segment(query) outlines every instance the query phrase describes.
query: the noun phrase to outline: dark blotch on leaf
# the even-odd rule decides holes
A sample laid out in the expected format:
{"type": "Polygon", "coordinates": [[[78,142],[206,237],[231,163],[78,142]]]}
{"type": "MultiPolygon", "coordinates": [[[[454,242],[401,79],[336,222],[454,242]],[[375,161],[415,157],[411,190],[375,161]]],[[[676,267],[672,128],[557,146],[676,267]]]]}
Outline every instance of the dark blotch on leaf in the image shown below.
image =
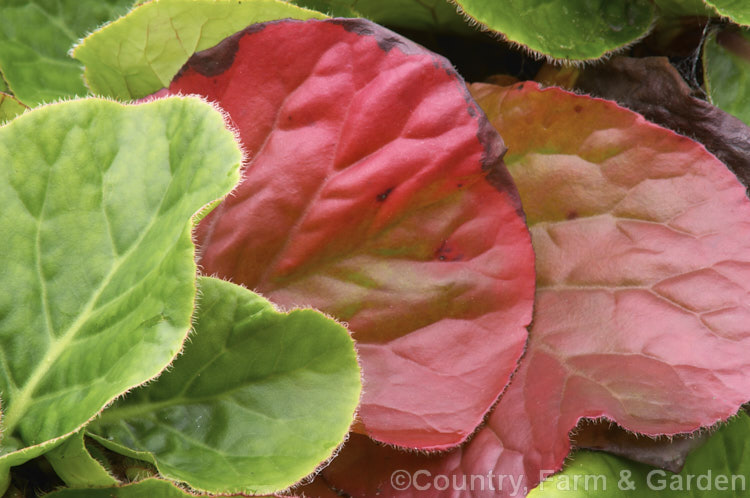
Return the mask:
{"type": "Polygon", "coordinates": [[[215,46],[195,53],[187,62],[174,78],[179,78],[184,71],[185,67],[189,67],[199,73],[207,77],[211,77],[219,75],[226,71],[230,67],[234,61],[235,55],[239,47],[239,42],[242,37],[246,35],[261,31],[269,23],[262,23],[252,25],[228,37],[215,46]]]}
{"type": "Polygon", "coordinates": [[[453,254],[453,248],[449,246],[447,240],[443,240],[440,246],[435,252],[435,257],[440,261],[447,261],[451,262],[463,260],[463,254],[453,254]]]}
{"type": "Polygon", "coordinates": [[[390,194],[394,189],[395,188],[391,187],[376,196],[377,202],[381,202],[385,201],[390,194]]]}
{"type": "Polygon", "coordinates": [[[329,21],[329,22],[340,25],[347,31],[363,36],[369,36],[375,38],[377,44],[383,51],[388,52],[393,48],[397,48],[402,52],[406,54],[423,53],[427,51],[418,45],[396,34],[384,29],[380,29],[376,30],[372,28],[372,24],[362,19],[337,18],[329,21]],[[389,35],[390,32],[393,36],[389,35]]]}

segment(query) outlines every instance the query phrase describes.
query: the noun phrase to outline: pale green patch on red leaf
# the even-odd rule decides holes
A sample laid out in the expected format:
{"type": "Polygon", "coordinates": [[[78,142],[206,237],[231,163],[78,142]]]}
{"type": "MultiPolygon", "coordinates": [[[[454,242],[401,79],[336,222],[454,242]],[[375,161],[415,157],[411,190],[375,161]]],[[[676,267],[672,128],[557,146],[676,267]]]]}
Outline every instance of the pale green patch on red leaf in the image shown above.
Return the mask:
{"type": "MultiPolygon", "coordinates": [[[[426,470],[433,476],[443,474],[460,483],[465,476],[495,474],[495,480],[478,480],[475,486],[494,484],[496,491],[460,492],[458,496],[513,496],[510,484],[498,492],[498,476],[521,480],[520,488],[532,489],[544,474],[559,470],[570,449],[568,433],[583,417],[611,419],[630,431],[651,435],[686,433],[730,417],[750,396],[748,377],[750,352],[750,205],[743,187],[726,167],[695,142],[652,124],[613,103],[579,96],[554,88],[542,90],[530,82],[508,87],[475,84],[471,90],[508,144],[507,164],[517,183],[526,210],[537,258],[537,298],[529,346],[518,371],[485,425],[466,446],[435,458],[400,454],[357,437],[324,473],[327,483],[350,494],[381,492],[414,497],[415,488],[397,494],[387,479],[395,469],[426,470]],[[373,461],[366,479],[356,475],[355,466],[362,461],[373,461]]],[[[433,496],[456,496],[450,489],[441,492],[434,490],[433,496]]]]}
{"type": "Polygon", "coordinates": [[[255,25],[191,59],[170,87],[170,93],[200,93],[222,105],[238,128],[243,145],[250,154],[239,189],[200,224],[197,234],[204,270],[257,290],[283,306],[312,306],[348,323],[356,338],[364,374],[364,395],[360,413],[366,433],[379,440],[402,446],[436,449],[457,445],[472,432],[505,387],[524,348],[533,295],[533,256],[516,191],[502,163],[503,144],[448,61],[385,29],[362,19],[300,22],[287,21],[255,25]]]}

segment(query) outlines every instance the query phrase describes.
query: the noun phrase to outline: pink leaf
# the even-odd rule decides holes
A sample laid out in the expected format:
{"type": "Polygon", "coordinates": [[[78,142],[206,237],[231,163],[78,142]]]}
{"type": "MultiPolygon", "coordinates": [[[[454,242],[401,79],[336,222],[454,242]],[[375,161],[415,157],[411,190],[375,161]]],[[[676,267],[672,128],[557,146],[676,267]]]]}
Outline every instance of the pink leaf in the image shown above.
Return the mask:
{"type": "Polygon", "coordinates": [[[474,84],[472,91],[508,144],[507,163],[521,194],[537,255],[537,299],[528,349],[511,383],[483,428],[463,447],[438,457],[403,454],[359,438],[349,443],[323,476],[332,486],[354,496],[416,496],[428,490],[395,490],[388,479],[399,468],[418,474],[418,486],[431,485],[429,496],[513,496],[514,481],[523,478],[520,497],[546,474],[559,470],[570,450],[569,433],[583,417],[611,419],[630,431],[651,435],[674,434],[709,426],[734,414],[750,395],[750,204],[743,187],[726,167],[695,142],[652,124],[613,103],[579,96],[554,88],[542,90],[533,82],[507,87],[474,84]],[[368,478],[356,471],[357,462],[378,460],[368,465],[368,478]],[[441,491],[442,482],[442,474],[451,480],[448,488],[441,491]],[[456,489],[465,480],[475,488],[456,489]],[[499,492],[500,479],[507,485],[499,492]]]}
{"type": "Polygon", "coordinates": [[[248,286],[284,307],[314,306],[349,324],[357,343],[364,374],[364,393],[360,414],[366,432],[378,440],[402,446],[435,449],[456,446],[474,430],[505,387],[524,348],[534,292],[533,254],[516,190],[502,162],[503,144],[448,61],[385,29],[364,20],[284,21],[252,26],[191,59],[169,88],[170,93],[199,93],[219,103],[235,122],[248,155],[244,180],[232,196],[203,221],[197,231],[204,271],[248,286]]]}

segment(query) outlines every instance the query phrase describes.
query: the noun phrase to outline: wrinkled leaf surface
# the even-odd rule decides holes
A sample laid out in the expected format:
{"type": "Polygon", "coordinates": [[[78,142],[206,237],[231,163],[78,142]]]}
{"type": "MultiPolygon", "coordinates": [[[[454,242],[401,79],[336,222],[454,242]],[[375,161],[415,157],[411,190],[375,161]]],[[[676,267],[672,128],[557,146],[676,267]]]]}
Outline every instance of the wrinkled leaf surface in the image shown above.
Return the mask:
{"type": "Polygon", "coordinates": [[[141,5],[134,9],[126,16],[101,28],[79,43],[73,51],[73,56],[85,64],[85,80],[94,93],[124,100],[143,97],[167,86],[180,68],[193,53],[213,46],[228,36],[253,23],[286,18],[322,18],[326,15],[276,0],[160,0],[141,5]]]}
{"type": "Polygon", "coordinates": [[[108,409],[87,428],[101,443],[117,452],[119,444],[139,453],[155,464],[163,476],[185,482],[196,489],[217,493],[265,493],[284,489],[309,474],[340,445],[350,426],[360,395],[360,373],[351,337],[343,326],[313,310],[294,310],[287,314],[276,311],[267,300],[239,286],[204,276],[198,281],[201,295],[192,337],[171,367],[157,381],[136,390],[108,409]]]}
{"type": "Polygon", "coordinates": [[[337,20],[328,22],[280,22],[251,27],[210,50],[193,57],[169,91],[200,94],[219,102],[238,127],[244,147],[251,153],[244,180],[233,196],[202,222],[197,232],[204,270],[257,290],[281,306],[312,306],[348,323],[357,341],[366,383],[360,414],[366,431],[376,439],[403,446],[441,449],[461,442],[472,432],[503,389],[524,347],[533,294],[533,256],[514,187],[502,163],[503,143],[485,119],[448,61],[366,20],[337,20]]]}
{"type": "Polygon", "coordinates": [[[616,57],[604,65],[585,69],[576,84],[578,89],[596,96],[612,100],[639,113],[653,122],[699,141],[712,153],[729,167],[746,186],[750,186],[750,128],[740,120],[695,95],[693,90],[687,85],[678,72],[665,57],[652,57],[638,58],[616,57]]]}
{"type": "MultiPolygon", "coordinates": [[[[582,417],[611,419],[630,431],[653,435],[690,432],[731,416],[750,396],[750,383],[747,378],[750,338],[747,324],[750,319],[750,202],[737,179],[699,144],[654,125],[613,103],[579,96],[554,88],[542,90],[529,82],[508,88],[474,84],[473,93],[508,142],[507,162],[521,193],[537,257],[537,297],[529,345],[520,367],[485,425],[466,446],[439,457],[397,456],[360,439],[323,472],[330,485],[354,495],[367,496],[376,484],[390,491],[389,477],[396,457],[402,468],[460,477],[488,473],[522,479],[519,489],[535,487],[542,473],[559,470],[570,449],[568,434],[582,417]],[[356,461],[381,459],[367,479],[356,477],[356,461]]],[[[470,496],[513,496],[508,488],[498,494],[477,490],[470,496]]],[[[417,496],[413,487],[402,496],[417,496]]],[[[434,496],[455,496],[447,491],[434,496]]]]}
{"type": "Polygon", "coordinates": [[[37,444],[30,452],[42,451],[57,438],[76,430],[119,394],[157,375],[179,351],[189,328],[195,292],[195,267],[190,218],[203,205],[227,193],[236,182],[241,155],[220,114],[198,99],[176,98],[130,108],[110,101],[88,100],[49,105],[27,113],[0,128],[0,198],[4,207],[0,222],[0,249],[6,257],[0,276],[4,291],[0,296],[0,390],[3,394],[2,466],[25,462],[17,450],[37,444]]]}

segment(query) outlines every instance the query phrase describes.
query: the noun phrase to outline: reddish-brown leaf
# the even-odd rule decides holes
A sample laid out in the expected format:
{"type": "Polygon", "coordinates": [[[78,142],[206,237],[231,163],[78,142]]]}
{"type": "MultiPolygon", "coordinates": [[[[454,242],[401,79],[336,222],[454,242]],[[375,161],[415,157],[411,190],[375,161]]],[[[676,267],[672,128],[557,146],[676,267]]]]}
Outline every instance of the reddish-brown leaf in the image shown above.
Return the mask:
{"type": "Polygon", "coordinates": [[[168,91],[201,94],[221,105],[235,122],[249,157],[239,189],[201,223],[197,233],[204,273],[215,274],[257,290],[282,307],[314,306],[349,324],[357,342],[364,373],[364,394],[360,414],[366,432],[378,440],[402,446],[430,449],[454,447],[473,431],[505,387],[524,348],[533,300],[534,282],[533,253],[516,190],[502,162],[503,144],[448,61],[391,32],[365,20],[284,21],[252,26],[189,60],[168,91]]]}
{"type": "Polygon", "coordinates": [[[506,161],[521,193],[537,255],[537,299],[528,349],[513,380],[484,426],[467,445],[439,458],[398,454],[361,439],[347,445],[324,475],[330,484],[354,496],[394,496],[417,496],[425,490],[396,491],[388,479],[399,467],[419,474],[418,486],[431,485],[431,496],[512,496],[518,479],[523,479],[519,491],[535,486],[543,475],[560,469],[570,449],[569,433],[582,418],[608,418],[631,431],[652,435],[688,432],[730,417],[750,395],[750,205],[742,185],[726,167],[697,143],[650,123],[642,117],[611,102],[576,95],[557,89],[540,90],[533,82],[506,87],[475,85],[471,90],[509,145],[506,161]],[[377,460],[366,479],[354,466],[367,458],[377,460]],[[450,480],[446,490],[436,489],[444,484],[443,474],[450,480]],[[460,487],[466,477],[467,488],[454,490],[453,481],[460,487]],[[500,481],[508,483],[500,492],[500,481]]]}
{"type": "Polygon", "coordinates": [[[694,95],[692,90],[665,57],[630,58],[626,57],[616,57],[604,65],[586,68],[576,83],[577,89],[596,96],[612,100],[641,114],[652,122],[689,136],[700,142],[712,153],[729,167],[750,190],[750,128],[740,120],[694,95]]]}

